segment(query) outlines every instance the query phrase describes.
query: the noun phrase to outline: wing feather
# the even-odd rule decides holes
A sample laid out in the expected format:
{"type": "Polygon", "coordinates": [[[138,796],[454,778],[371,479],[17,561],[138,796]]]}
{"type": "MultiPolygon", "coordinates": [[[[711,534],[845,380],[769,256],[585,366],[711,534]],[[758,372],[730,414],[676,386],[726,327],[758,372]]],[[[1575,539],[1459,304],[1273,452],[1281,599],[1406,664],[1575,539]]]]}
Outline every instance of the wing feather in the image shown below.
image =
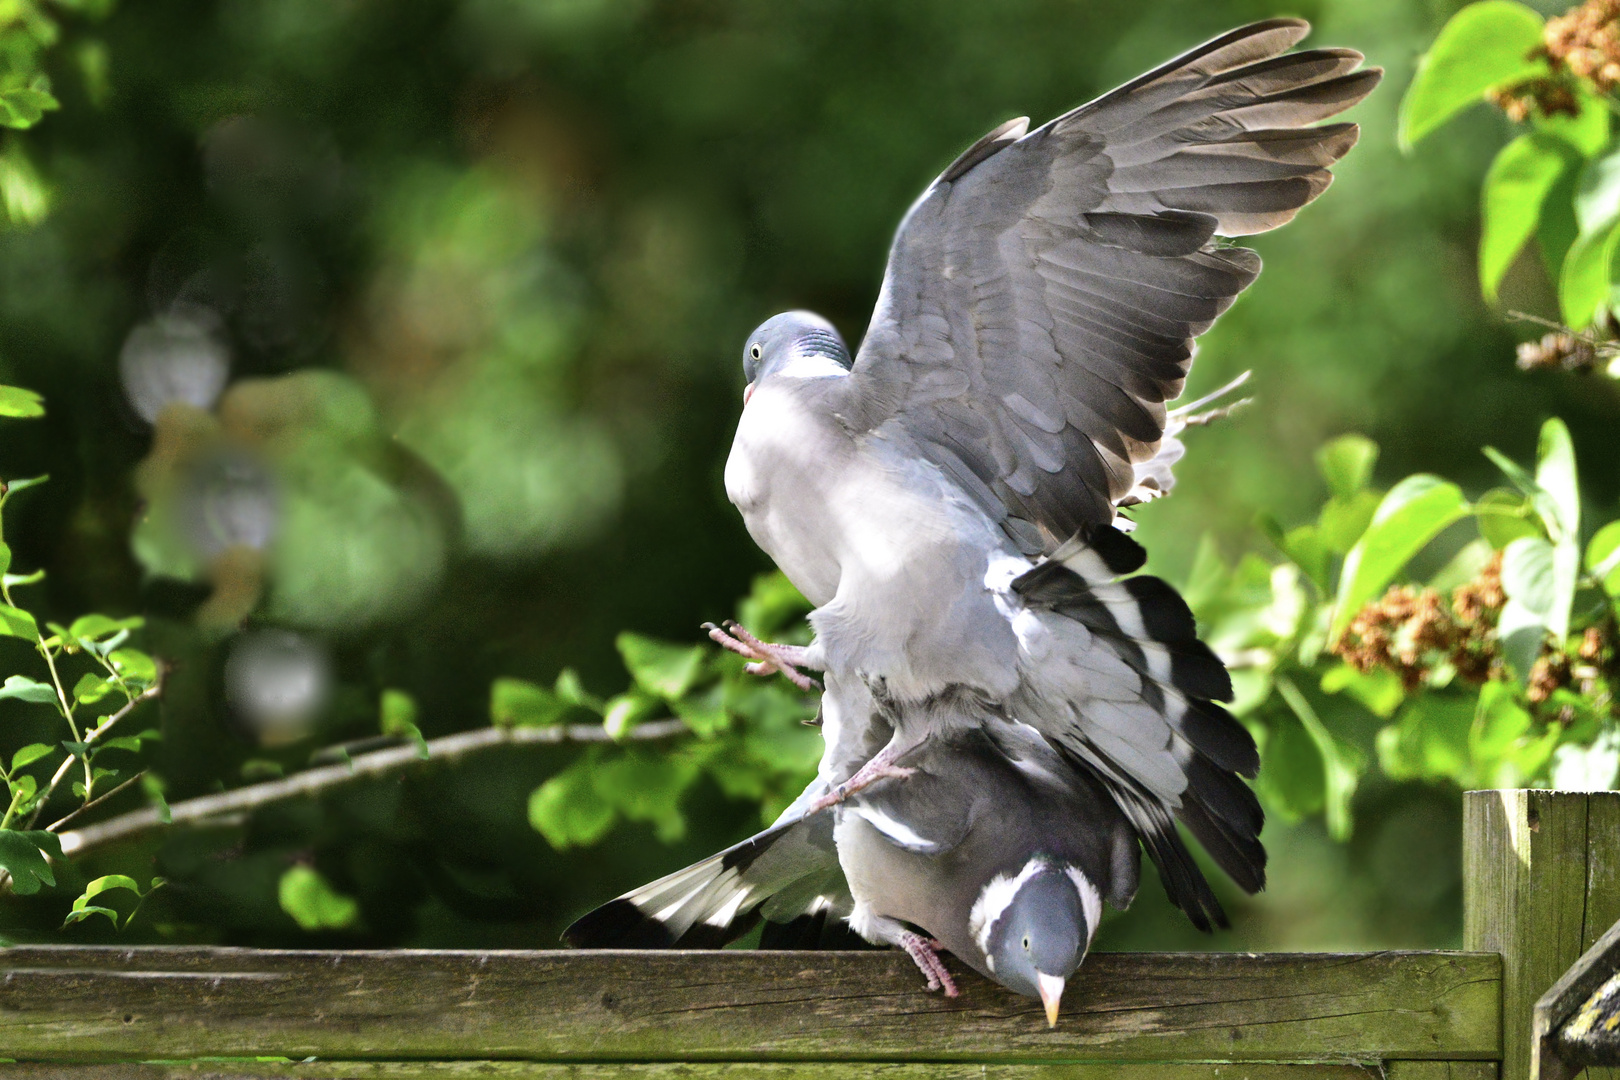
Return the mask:
{"type": "Polygon", "coordinates": [[[1287,53],[1310,29],[1299,19],[1275,19],[1236,29],[1030,132],[1022,119],[998,127],[955,161],[912,208],[896,236],[879,301],[852,371],[852,424],[873,427],[894,421],[1024,546],[1035,535],[1046,553],[1082,529],[1107,523],[1138,483],[1138,470],[1159,455],[1168,416],[1163,403],[1180,395],[1193,356],[1192,344],[1260,273],[1259,256],[1216,239],[1262,231],[1284,223],[1329,186],[1331,166],[1353,147],[1358,129],[1348,122],[1311,127],[1353,105],[1373,89],[1381,75],[1348,48],[1287,53]]]}

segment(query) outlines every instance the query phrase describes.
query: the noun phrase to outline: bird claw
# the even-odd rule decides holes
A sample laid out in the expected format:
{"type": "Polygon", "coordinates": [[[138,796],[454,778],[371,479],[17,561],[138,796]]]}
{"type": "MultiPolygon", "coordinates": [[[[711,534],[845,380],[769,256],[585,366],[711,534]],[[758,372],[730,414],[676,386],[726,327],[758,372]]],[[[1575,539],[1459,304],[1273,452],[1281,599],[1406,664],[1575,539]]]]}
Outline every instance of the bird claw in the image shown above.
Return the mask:
{"type": "Polygon", "coordinates": [[[939,942],[924,938],[920,935],[907,931],[900,935],[899,943],[916,964],[926,980],[928,991],[943,990],[946,997],[955,998],[959,996],[959,991],[952,976],[938,955],[939,942]]]}
{"type": "Polygon", "coordinates": [[[885,763],[869,762],[843,783],[837,786],[830,792],[811,803],[807,813],[813,813],[824,810],[843,802],[852,796],[885,778],[904,779],[914,775],[916,769],[885,763]]]}
{"type": "Polygon", "coordinates": [[[735,621],[728,620],[721,624],[705,623],[703,627],[714,642],[724,648],[751,660],[744,669],[747,673],[763,677],[780,673],[802,691],[813,692],[820,690],[820,683],[798,671],[796,665],[804,662],[805,648],[763,642],[735,621]]]}

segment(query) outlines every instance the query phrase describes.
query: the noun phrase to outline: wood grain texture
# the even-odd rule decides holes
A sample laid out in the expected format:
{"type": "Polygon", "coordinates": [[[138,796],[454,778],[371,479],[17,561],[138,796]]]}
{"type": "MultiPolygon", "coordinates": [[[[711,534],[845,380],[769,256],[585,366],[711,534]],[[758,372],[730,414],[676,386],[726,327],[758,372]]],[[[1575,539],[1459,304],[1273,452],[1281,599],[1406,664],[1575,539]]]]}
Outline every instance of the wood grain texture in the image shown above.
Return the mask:
{"type": "Polygon", "coordinates": [[[1104,954],[1091,957],[1071,982],[1059,1028],[1049,1032],[1038,1005],[957,968],[964,994],[954,1001],[925,993],[911,961],[898,953],[640,952],[299,952],[195,948],[89,948],[30,946],[0,951],[0,1046],[12,1057],[42,1060],[142,1059],[265,1054],[346,1059],[445,1058],[620,1061],[921,1060],[946,1061],[1376,1061],[1389,1058],[1496,1059],[1500,1049],[1500,961],[1494,956],[1461,953],[1273,954],[1104,954]]]}
{"type": "Polygon", "coordinates": [[[1502,1076],[1554,1080],[1564,1074],[1556,1069],[1543,1077],[1533,1029],[1535,1004],[1612,922],[1620,902],[1620,833],[1609,827],[1620,818],[1620,792],[1561,792],[1520,789],[1465,793],[1464,844],[1465,948],[1501,953],[1503,961],[1502,1006],[1502,1076]],[[1610,921],[1596,925],[1607,914],[1610,921]]]}
{"type": "Polygon", "coordinates": [[[1393,1061],[1385,1063],[1385,1080],[1499,1080],[1500,1074],[1499,1062],[1490,1061],[1444,1062],[1438,1061],[1393,1061]]]}
{"type": "MultiPolygon", "coordinates": [[[[70,1065],[50,1064],[0,1065],[0,1080],[273,1080],[290,1077],[299,1080],[1384,1080],[1377,1066],[1245,1063],[1005,1065],[990,1064],[766,1063],[575,1064],[467,1061],[459,1062],[333,1062],[70,1065]]],[[[1482,1073],[1440,1073],[1413,1075],[1418,1080],[1486,1080],[1482,1073]]],[[[1401,1080],[1391,1072],[1387,1080],[1401,1080]]]]}

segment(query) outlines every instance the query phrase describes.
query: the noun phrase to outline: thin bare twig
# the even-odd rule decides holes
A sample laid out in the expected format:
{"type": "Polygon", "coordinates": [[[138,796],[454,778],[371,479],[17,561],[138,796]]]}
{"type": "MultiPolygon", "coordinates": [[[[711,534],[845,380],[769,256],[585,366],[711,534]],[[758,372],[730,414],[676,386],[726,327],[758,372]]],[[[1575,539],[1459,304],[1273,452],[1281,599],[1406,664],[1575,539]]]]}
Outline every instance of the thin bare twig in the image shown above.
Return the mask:
{"type": "Polygon", "coordinates": [[[147,770],[143,769],[117,785],[112,789],[75,809],[46,827],[46,832],[59,832],[69,823],[97,806],[102,804],[127,789],[147,774],[147,770]]]}
{"type": "MultiPolygon", "coordinates": [[[[157,677],[151,686],[130,700],[122,707],[107,717],[94,729],[84,736],[83,741],[87,747],[99,739],[117,723],[132,712],[136,706],[159,695],[163,684],[163,671],[160,665],[157,677]]],[[[56,770],[30,816],[25,828],[32,829],[55,791],[60,784],[78,756],[70,754],[56,770]]]]}
{"type": "MultiPolygon", "coordinates": [[[[166,823],[158,807],[146,807],[79,829],[60,835],[63,854],[71,856],[168,825],[198,824],[229,814],[237,814],[289,799],[312,796],[359,779],[374,778],[418,764],[452,761],[476,751],[511,745],[615,742],[602,725],[562,725],[543,727],[486,728],[429,740],[421,746],[410,744],[356,756],[347,763],[313,768],[284,778],[172,804],[166,823]]],[[[619,741],[647,741],[669,738],[690,731],[680,719],[665,719],[640,724],[621,734],[619,741]]]]}

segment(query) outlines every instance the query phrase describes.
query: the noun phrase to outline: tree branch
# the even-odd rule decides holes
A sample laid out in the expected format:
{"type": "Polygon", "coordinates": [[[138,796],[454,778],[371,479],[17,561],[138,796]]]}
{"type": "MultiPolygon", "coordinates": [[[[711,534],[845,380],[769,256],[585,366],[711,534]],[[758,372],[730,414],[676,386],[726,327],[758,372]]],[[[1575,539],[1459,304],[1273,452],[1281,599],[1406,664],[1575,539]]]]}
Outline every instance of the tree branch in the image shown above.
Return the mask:
{"type": "MultiPolygon", "coordinates": [[[[294,798],[312,796],[359,779],[374,778],[418,764],[452,761],[472,753],[501,746],[516,745],[614,742],[602,725],[560,725],[544,727],[485,728],[430,740],[421,746],[408,744],[357,756],[345,763],[306,770],[281,779],[188,800],[171,805],[169,822],[164,822],[158,807],[146,807],[79,829],[60,834],[63,855],[71,856],[168,825],[195,824],[294,798]]],[[[673,737],[690,731],[680,719],[665,719],[639,724],[621,735],[620,741],[650,741],[673,737]]]]}

